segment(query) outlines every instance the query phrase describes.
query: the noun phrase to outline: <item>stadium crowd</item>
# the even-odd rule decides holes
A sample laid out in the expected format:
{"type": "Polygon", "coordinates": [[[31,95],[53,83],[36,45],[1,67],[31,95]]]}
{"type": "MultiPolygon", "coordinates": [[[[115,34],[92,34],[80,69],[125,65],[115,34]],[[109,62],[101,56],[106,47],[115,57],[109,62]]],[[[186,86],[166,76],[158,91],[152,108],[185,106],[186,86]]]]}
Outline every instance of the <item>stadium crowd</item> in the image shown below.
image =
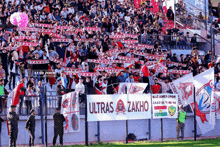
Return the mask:
{"type": "MultiPolygon", "coordinates": [[[[1,52],[0,55],[1,62],[0,67],[0,95],[6,95],[19,84],[24,82],[20,95],[34,96],[35,95],[43,95],[43,85],[47,84],[56,85],[57,95],[62,95],[70,91],[78,91],[83,103],[86,94],[92,94],[97,93],[112,94],[117,93],[117,87],[119,82],[146,82],[150,85],[146,88],[145,92],[162,93],[172,93],[169,87],[168,83],[181,77],[187,73],[173,73],[168,71],[175,70],[191,72],[196,75],[211,67],[215,67],[215,73],[216,81],[219,81],[219,61],[209,52],[205,55],[200,55],[197,45],[198,45],[196,34],[192,36],[181,31],[182,27],[178,26],[174,28],[174,13],[172,7],[167,10],[163,5],[163,0],[158,3],[151,1],[143,2],[138,9],[132,0],[105,0],[90,0],[86,1],[80,0],[68,0],[64,1],[60,0],[8,0],[0,2],[0,25],[2,29],[0,33],[1,52]],[[24,29],[13,26],[10,22],[10,15],[15,12],[25,12],[29,17],[28,31],[24,29]],[[178,56],[170,50],[172,48],[192,48],[191,54],[178,56]],[[160,63],[164,66],[162,71],[157,68],[155,63],[160,63]],[[50,32],[33,30],[37,28],[43,30],[50,30],[50,32]],[[42,61],[38,64],[31,62],[37,60],[42,61]],[[157,5],[159,9],[152,7],[157,5]],[[18,77],[19,83],[15,82],[18,77]],[[49,60],[49,62],[43,62],[44,60],[49,60]],[[47,74],[48,71],[52,73],[47,74]]],[[[26,106],[31,108],[30,100],[26,99],[25,102],[26,106]]]]}

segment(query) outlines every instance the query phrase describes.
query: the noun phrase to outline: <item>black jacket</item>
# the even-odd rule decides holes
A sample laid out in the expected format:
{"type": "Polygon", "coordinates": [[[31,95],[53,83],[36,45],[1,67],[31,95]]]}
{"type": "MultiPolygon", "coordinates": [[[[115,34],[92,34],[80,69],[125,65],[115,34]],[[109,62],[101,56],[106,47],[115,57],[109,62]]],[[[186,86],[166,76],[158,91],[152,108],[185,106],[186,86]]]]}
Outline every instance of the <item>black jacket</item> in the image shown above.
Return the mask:
{"type": "Polygon", "coordinates": [[[63,114],[60,114],[56,113],[53,115],[54,123],[54,128],[58,128],[63,129],[63,123],[65,122],[65,118],[64,118],[63,114]]]}
{"type": "Polygon", "coordinates": [[[35,116],[34,115],[30,115],[27,120],[26,123],[26,129],[31,130],[35,130],[35,116]]]}
{"type": "Polygon", "coordinates": [[[15,113],[17,112],[9,112],[7,116],[7,118],[9,125],[9,130],[18,130],[18,124],[19,116],[15,113]]]}
{"type": "Polygon", "coordinates": [[[66,92],[66,90],[63,85],[57,85],[56,88],[56,94],[57,96],[64,95],[61,93],[63,92],[61,91],[66,92]]]}

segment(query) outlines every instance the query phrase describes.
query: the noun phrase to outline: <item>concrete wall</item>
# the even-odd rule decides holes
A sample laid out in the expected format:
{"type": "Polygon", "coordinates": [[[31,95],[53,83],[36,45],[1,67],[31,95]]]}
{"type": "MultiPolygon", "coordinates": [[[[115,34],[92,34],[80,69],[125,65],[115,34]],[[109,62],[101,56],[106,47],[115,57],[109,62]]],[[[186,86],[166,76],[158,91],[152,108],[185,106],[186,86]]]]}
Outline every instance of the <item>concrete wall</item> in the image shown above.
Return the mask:
{"type": "MultiPolygon", "coordinates": [[[[126,132],[126,121],[104,121],[100,123],[100,137],[101,141],[106,141],[125,140],[126,132]]],[[[150,137],[146,134],[148,131],[148,120],[128,120],[128,133],[134,133],[137,137],[137,139],[147,138],[150,137]]],[[[80,132],[72,133],[68,134],[64,134],[64,142],[74,143],[84,142],[85,138],[85,123],[82,115],[80,123],[80,132]]],[[[164,138],[176,138],[176,119],[163,119],[164,138]]],[[[19,123],[19,131],[18,135],[17,144],[28,144],[29,138],[27,130],[25,130],[25,122],[28,117],[21,117],[19,123]]],[[[151,139],[154,140],[159,139],[161,134],[160,133],[161,126],[160,119],[152,119],[151,124],[151,139]]],[[[186,118],[185,137],[193,137],[193,116],[191,115],[186,118]]],[[[97,141],[97,137],[95,136],[97,132],[97,122],[89,122],[89,141],[97,141]]],[[[7,132],[6,122],[3,122],[2,127],[1,141],[2,145],[8,145],[9,139],[7,132]]],[[[48,143],[52,143],[53,135],[53,121],[51,115],[48,118],[48,143]]],[[[36,117],[37,121],[36,123],[35,144],[41,144],[41,140],[40,138],[41,134],[40,130],[41,130],[39,117],[36,117]]],[[[220,135],[220,125],[220,120],[217,120],[216,123],[215,130],[202,135],[203,136],[213,136],[220,135]]],[[[202,134],[200,130],[197,126],[198,130],[198,134],[202,134]]]]}

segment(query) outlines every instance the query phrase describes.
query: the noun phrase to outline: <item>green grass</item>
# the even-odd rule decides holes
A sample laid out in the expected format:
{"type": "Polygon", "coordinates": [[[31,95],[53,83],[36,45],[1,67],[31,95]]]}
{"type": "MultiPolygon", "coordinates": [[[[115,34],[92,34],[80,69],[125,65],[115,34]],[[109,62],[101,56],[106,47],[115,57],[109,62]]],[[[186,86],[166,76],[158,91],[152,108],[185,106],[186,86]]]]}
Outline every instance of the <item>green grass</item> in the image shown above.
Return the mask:
{"type": "MultiPolygon", "coordinates": [[[[220,147],[220,138],[216,138],[218,139],[204,139],[196,141],[190,140],[186,140],[178,142],[179,141],[171,140],[171,141],[169,140],[162,143],[163,142],[155,141],[144,141],[128,143],[128,144],[123,143],[119,142],[107,143],[99,142],[101,143],[92,144],[91,142],[90,146],[110,147],[121,146],[136,146],[134,145],[140,146],[144,146],[161,147],[178,147],[176,146],[180,147],[184,146],[191,147],[195,146],[196,147],[220,147]]],[[[64,146],[67,147],[84,147],[84,145],[73,145],[71,146],[64,146]]]]}

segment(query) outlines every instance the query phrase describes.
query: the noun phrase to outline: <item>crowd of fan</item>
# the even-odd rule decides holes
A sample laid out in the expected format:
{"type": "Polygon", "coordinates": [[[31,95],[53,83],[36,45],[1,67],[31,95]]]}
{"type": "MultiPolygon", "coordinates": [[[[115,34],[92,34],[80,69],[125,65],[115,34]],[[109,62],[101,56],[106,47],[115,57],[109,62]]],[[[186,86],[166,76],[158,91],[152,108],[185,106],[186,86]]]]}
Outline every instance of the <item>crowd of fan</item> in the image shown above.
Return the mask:
{"type": "MultiPolygon", "coordinates": [[[[133,0],[111,0],[102,0],[98,1],[90,0],[87,1],[79,0],[64,1],[60,0],[7,0],[0,3],[0,18],[2,30],[0,36],[2,49],[0,55],[1,60],[0,69],[1,81],[0,86],[0,90],[5,89],[0,95],[5,95],[19,83],[15,82],[17,77],[22,82],[26,81],[25,87],[23,91],[25,95],[31,96],[36,95],[43,95],[43,85],[48,83],[48,77],[44,74],[48,69],[49,64],[29,64],[25,61],[32,60],[49,59],[50,56],[67,62],[67,67],[83,69],[87,72],[94,72],[94,69],[99,66],[104,67],[108,66],[113,68],[122,69],[120,73],[110,73],[105,71],[101,71],[99,77],[81,77],[77,75],[66,76],[60,64],[49,61],[55,74],[57,87],[57,95],[61,95],[70,91],[78,91],[83,96],[84,93],[89,94],[95,93],[94,88],[95,87],[106,94],[111,94],[115,93],[115,83],[126,82],[147,82],[143,77],[142,72],[133,72],[133,69],[140,69],[142,66],[140,60],[147,64],[147,61],[153,61],[139,55],[136,55],[131,52],[119,54],[125,56],[139,58],[130,68],[125,68],[125,64],[99,64],[86,61],[88,59],[100,59],[100,57],[107,59],[117,59],[117,55],[113,56],[104,53],[112,48],[123,49],[127,47],[119,40],[113,40],[108,36],[125,33],[137,35],[138,44],[142,43],[144,37],[150,37],[143,43],[149,43],[154,45],[153,49],[146,49],[142,51],[146,53],[157,54],[163,53],[164,45],[168,48],[188,47],[193,49],[192,54],[186,56],[182,55],[178,56],[167,51],[166,61],[169,61],[186,64],[186,67],[166,64],[168,69],[187,70],[192,72],[196,75],[211,67],[216,67],[215,72],[216,80],[219,80],[219,65],[209,51],[205,56],[200,56],[198,51],[196,35],[190,37],[189,33],[184,34],[179,26],[175,28],[166,29],[165,27],[167,22],[172,22],[174,17],[173,11],[171,7],[168,9],[167,14],[163,14],[163,9],[161,6],[159,12],[152,11],[151,3],[148,1],[142,4],[139,9],[135,8],[133,0]],[[18,31],[9,21],[10,17],[14,12],[24,12],[28,14],[29,18],[29,23],[28,27],[33,27],[32,23],[38,23],[51,24],[55,26],[72,26],[77,29],[81,29],[87,27],[100,27],[101,31],[87,31],[79,32],[74,35],[66,35],[64,30],[56,30],[56,33],[73,40],[69,43],[51,42],[52,35],[42,33],[18,31]],[[41,43],[38,47],[24,46],[20,46],[14,37],[16,36],[37,36],[35,42],[41,43]],[[74,41],[75,38],[93,39],[91,41],[74,41]],[[16,50],[8,51],[5,47],[18,47],[16,50]],[[34,71],[43,71],[42,75],[34,71]],[[171,35],[167,37],[159,35],[171,35]],[[23,55],[19,54],[22,49],[23,55]],[[8,89],[5,88],[8,83],[8,89]]],[[[144,76],[149,77],[149,85],[144,92],[150,92],[151,89],[153,93],[173,93],[169,88],[168,83],[183,76],[179,74],[169,74],[157,73],[153,70],[149,70],[149,74],[144,76]]],[[[26,106],[32,105],[27,101],[26,106]]],[[[164,1],[160,1],[160,7],[164,1]]],[[[134,39],[128,37],[127,40],[134,39]]]]}

